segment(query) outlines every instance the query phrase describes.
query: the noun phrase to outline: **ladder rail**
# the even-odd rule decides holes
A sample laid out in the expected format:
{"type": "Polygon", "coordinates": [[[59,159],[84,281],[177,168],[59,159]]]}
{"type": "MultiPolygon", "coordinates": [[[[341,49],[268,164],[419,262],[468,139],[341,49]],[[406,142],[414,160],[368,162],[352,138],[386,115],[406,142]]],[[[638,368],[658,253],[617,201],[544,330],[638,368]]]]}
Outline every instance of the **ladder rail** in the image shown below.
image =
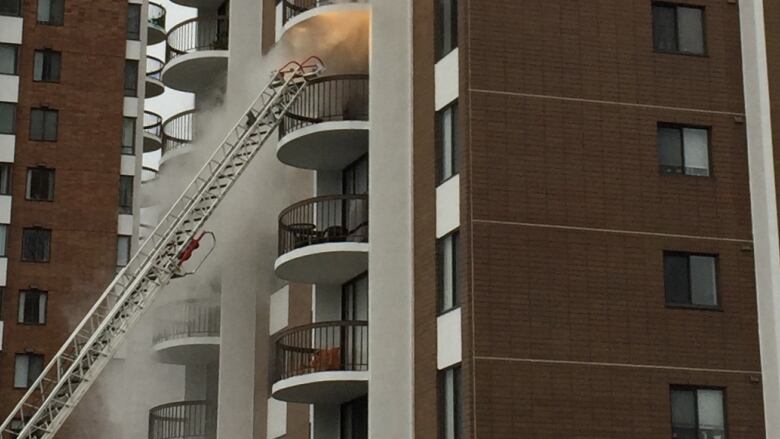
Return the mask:
{"type": "MultiPolygon", "coordinates": [[[[35,431],[53,434],[59,426],[55,425],[54,431],[44,430],[37,424],[45,410],[49,410],[65,385],[72,386],[71,382],[62,379],[73,377],[77,369],[87,368],[85,376],[80,377],[76,389],[68,396],[76,401],[69,406],[74,406],[91,385],[92,375],[97,376],[108,363],[111,355],[100,355],[90,363],[86,357],[102,337],[111,335],[109,328],[119,332],[119,337],[109,337],[103,347],[103,351],[113,352],[123,339],[123,335],[143,314],[144,297],[140,297],[136,303],[139,307],[138,312],[127,311],[128,315],[124,320],[117,318],[133,297],[145,294],[149,299],[170,280],[179,253],[205,223],[251,160],[272,134],[291,105],[307,85],[306,75],[302,66],[298,65],[284,80],[283,85],[275,87],[276,74],[227,134],[222,142],[146,241],[113,280],[62,346],[0,427],[0,438],[8,437],[6,433],[18,438],[27,437],[35,431]],[[231,160],[236,158],[240,150],[246,148],[249,137],[253,136],[262,124],[267,124],[269,115],[274,116],[261,139],[252,145],[249,155],[242,158],[243,162],[231,176],[225,177],[225,170],[231,160]],[[230,145],[230,138],[238,133],[247,114],[253,110],[258,111],[258,118],[242,133],[237,135],[236,142],[230,145]],[[198,220],[184,230],[183,225],[196,207],[206,202],[205,210],[198,220]],[[25,416],[25,407],[39,394],[43,400],[31,416],[25,416]],[[220,193],[216,198],[206,199],[206,195],[213,190],[216,181],[228,178],[227,184],[217,188],[220,193]],[[19,432],[11,432],[9,428],[12,421],[21,418],[25,427],[19,432]],[[55,386],[47,391],[45,384],[52,371],[56,372],[55,386]],[[102,307],[109,308],[108,314],[102,317],[95,329],[95,318],[102,307]],[[80,348],[78,340],[86,328],[91,335],[80,348]],[[292,85],[297,86],[291,98],[283,102],[292,85]],[[268,113],[281,103],[281,110],[278,115],[268,113]],[[72,349],[78,353],[74,358],[68,358],[65,354],[72,349]],[[184,239],[179,238],[179,234],[189,235],[184,239]],[[263,105],[259,110],[255,108],[259,102],[263,105]],[[122,294],[113,294],[120,287],[122,294]],[[117,297],[112,305],[111,297],[117,297]],[[111,327],[112,322],[120,326],[111,327]],[[146,289],[142,288],[146,280],[146,289]]],[[[67,403],[59,407],[51,422],[62,417],[60,413],[69,408],[67,403]]]]}

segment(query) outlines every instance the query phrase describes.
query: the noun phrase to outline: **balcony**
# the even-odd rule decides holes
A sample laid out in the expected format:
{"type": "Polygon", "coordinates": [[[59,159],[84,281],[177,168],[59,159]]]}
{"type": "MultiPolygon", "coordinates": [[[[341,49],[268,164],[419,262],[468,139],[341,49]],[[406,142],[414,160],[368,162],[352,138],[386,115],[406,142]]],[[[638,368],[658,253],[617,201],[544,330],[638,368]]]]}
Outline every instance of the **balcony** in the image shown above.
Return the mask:
{"type": "Polygon", "coordinates": [[[275,263],[276,276],[289,281],[305,283],[342,284],[367,270],[368,262],[368,195],[331,195],[317,197],[297,203],[284,210],[279,218],[278,257],[275,263]]]}
{"type": "Polygon", "coordinates": [[[279,0],[277,7],[277,16],[281,16],[281,26],[277,35],[281,36],[288,30],[300,24],[320,16],[332,16],[336,13],[344,14],[348,13],[364,15],[367,20],[369,8],[366,0],[279,0]]]}
{"type": "Polygon", "coordinates": [[[145,110],[144,113],[144,137],[143,152],[145,153],[159,150],[162,146],[162,127],[163,125],[161,116],[153,112],[145,110]]]}
{"type": "Polygon", "coordinates": [[[209,86],[217,78],[221,77],[227,69],[228,51],[228,18],[224,16],[205,16],[187,20],[173,27],[168,34],[166,52],[167,61],[162,73],[163,83],[167,86],[181,91],[196,92],[209,86]]]}
{"type": "Polygon", "coordinates": [[[161,75],[164,65],[163,61],[153,56],[147,55],[146,60],[146,75],[145,98],[151,98],[156,97],[164,93],[165,87],[161,80],[161,75]]]}
{"type": "Polygon", "coordinates": [[[176,364],[205,364],[217,361],[219,353],[220,337],[220,305],[218,300],[202,299],[189,299],[191,300],[170,303],[159,307],[155,310],[155,323],[153,337],[153,348],[159,354],[161,362],[176,364]]]}
{"type": "Polygon", "coordinates": [[[300,168],[319,170],[341,170],[368,151],[369,116],[369,75],[338,75],[318,78],[312,81],[293,104],[280,123],[280,139],[277,146],[277,156],[283,163],[300,168]]]}
{"type": "Polygon", "coordinates": [[[216,10],[225,3],[225,0],[171,0],[171,2],[182,6],[190,7],[195,8],[201,10],[206,10],[211,11],[216,10]]]}
{"type": "Polygon", "coordinates": [[[153,408],[149,412],[149,439],[212,439],[216,438],[217,407],[205,401],[185,401],[161,405],[153,408]]]}
{"type": "Polygon", "coordinates": [[[336,321],[334,322],[321,322],[289,329],[279,334],[275,341],[275,365],[272,390],[273,397],[282,401],[315,404],[323,403],[336,404],[352,400],[367,393],[368,387],[368,321],[336,321]]]}
{"type": "Polygon", "coordinates": [[[148,7],[148,26],[147,45],[153,45],[165,41],[166,37],[166,9],[159,4],[153,2],[149,2],[148,7]]]}
{"type": "Polygon", "coordinates": [[[160,161],[161,165],[172,158],[190,152],[192,147],[193,135],[193,120],[194,110],[188,110],[177,114],[168,119],[163,125],[163,138],[162,153],[160,161]]]}

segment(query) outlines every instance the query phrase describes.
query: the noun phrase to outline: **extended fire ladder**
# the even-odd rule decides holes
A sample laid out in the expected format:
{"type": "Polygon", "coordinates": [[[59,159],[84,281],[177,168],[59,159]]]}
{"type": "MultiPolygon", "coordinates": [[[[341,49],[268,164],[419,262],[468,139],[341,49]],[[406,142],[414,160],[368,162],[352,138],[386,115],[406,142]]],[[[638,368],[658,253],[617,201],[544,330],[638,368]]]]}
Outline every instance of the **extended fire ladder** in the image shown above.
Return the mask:
{"type": "Polygon", "coordinates": [[[319,76],[325,67],[318,58],[312,57],[302,63],[292,62],[273,74],[269,83],[239,120],[183,193],[125,267],[121,270],[9,415],[0,426],[0,439],[48,439],[52,438],[113,356],[129,330],[152,302],[155,295],[177,273],[183,261],[191,252],[199,231],[252,159],[272,134],[285,114],[312,78],[319,76]]]}

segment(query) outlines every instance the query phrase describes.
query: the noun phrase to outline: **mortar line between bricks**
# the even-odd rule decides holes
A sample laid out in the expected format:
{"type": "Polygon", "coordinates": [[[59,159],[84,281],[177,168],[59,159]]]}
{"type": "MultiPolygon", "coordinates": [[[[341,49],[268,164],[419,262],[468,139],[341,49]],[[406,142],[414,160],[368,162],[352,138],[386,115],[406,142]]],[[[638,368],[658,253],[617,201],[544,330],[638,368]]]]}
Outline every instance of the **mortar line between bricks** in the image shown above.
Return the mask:
{"type": "Polygon", "coordinates": [[[579,365],[586,366],[605,367],[650,369],[657,370],[672,370],[692,372],[726,373],[737,374],[757,374],[762,375],[761,371],[723,369],[701,368],[674,366],[652,365],[621,363],[595,362],[566,360],[548,360],[542,359],[520,358],[485,356],[474,356],[475,360],[493,361],[516,362],[539,364],[579,365]]]}
{"type": "Polygon", "coordinates": [[[647,232],[627,230],[584,227],[559,225],[504,221],[495,220],[473,219],[473,223],[480,223],[502,225],[508,225],[528,227],[543,228],[563,230],[580,231],[620,234],[622,234],[671,238],[707,240],[739,243],[752,244],[754,240],[716,237],[676,234],[652,232],[647,232]]]}
{"type": "Polygon", "coordinates": [[[470,92],[477,93],[511,96],[551,100],[609,105],[625,106],[635,108],[678,111],[698,113],[745,117],[744,113],[679,107],[635,103],[615,101],[600,100],[560,96],[550,95],[544,95],[528,93],[512,92],[482,89],[469,89],[470,92]]]}

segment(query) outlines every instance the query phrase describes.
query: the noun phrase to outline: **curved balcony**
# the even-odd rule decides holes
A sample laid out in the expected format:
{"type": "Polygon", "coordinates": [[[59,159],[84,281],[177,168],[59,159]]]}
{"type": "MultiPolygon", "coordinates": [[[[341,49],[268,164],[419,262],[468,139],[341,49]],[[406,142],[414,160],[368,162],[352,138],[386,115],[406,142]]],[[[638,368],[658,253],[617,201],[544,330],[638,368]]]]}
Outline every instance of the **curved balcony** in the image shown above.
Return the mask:
{"type": "Polygon", "coordinates": [[[280,0],[277,7],[281,9],[280,13],[282,20],[281,34],[295,26],[317,17],[326,15],[331,16],[336,13],[358,13],[363,14],[368,18],[368,5],[366,0],[280,0]]]}
{"type": "Polygon", "coordinates": [[[330,195],[304,200],[289,207],[282,212],[279,218],[278,257],[275,263],[276,276],[289,281],[305,283],[341,284],[367,270],[368,262],[368,195],[330,195]]]}
{"type": "Polygon", "coordinates": [[[166,37],[166,9],[161,5],[153,2],[149,2],[148,7],[148,26],[147,45],[153,45],[165,41],[166,37]]]}
{"type": "Polygon", "coordinates": [[[163,136],[162,155],[160,161],[161,165],[172,158],[190,152],[192,148],[193,136],[193,120],[194,110],[187,110],[173,116],[163,124],[163,136]]]}
{"type": "Polygon", "coordinates": [[[163,61],[155,57],[147,55],[146,60],[146,75],[145,98],[152,98],[163,94],[165,87],[161,79],[161,75],[164,65],[163,61]]]}
{"type": "Polygon", "coordinates": [[[144,113],[144,141],[143,152],[145,153],[159,150],[162,146],[162,128],[163,124],[161,116],[151,111],[145,110],[144,113]]]}
{"type": "Polygon", "coordinates": [[[279,131],[280,139],[277,146],[277,155],[280,161],[289,165],[301,168],[319,170],[341,170],[368,151],[369,114],[369,75],[340,75],[323,77],[312,80],[281,121],[279,131]]]}
{"type": "Polygon", "coordinates": [[[217,406],[204,401],[183,401],[160,405],[153,408],[149,411],[148,434],[148,439],[214,439],[216,435],[217,406]]]}
{"type": "Polygon", "coordinates": [[[162,80],[166,86],[179,90],[189,92],[196,92],[205,88],[216,78],[220,77],[227,70],[228,48],[228,18],[223,16],[205,16],[187,20],[173,27],[168,34],[166,52],[167,61],[162,73],[162,80]]]}
{"type": "Polygon", "coordinates": [[[320,322],[290,329],[279,334],[275,341],[275,366],[272,390],[273,397],[282,401],[313,404],[322,403],[335,404],[348,401],[365,394],[368,389],[368,321],[336,321],[334,322],[320,322]]]}
{"type": "Polygon", "coordinates": [[[153,338],[153,344],[154,350],[159,353],[161,362],[177,364],[190,364],[209,363],[217,361],[219,353],[220,337],[220,305],[217,300],[201,299],[190,299],[190,300],[170,303],[157,308],[153,338]]]}
{"type": "Polygon", "coordinates": [[[212,11],[216,10],[225,3],[225,0],[171,0],[172,3],[177,4],[183,6],[195,8],[201,10],[212,11]]]}

